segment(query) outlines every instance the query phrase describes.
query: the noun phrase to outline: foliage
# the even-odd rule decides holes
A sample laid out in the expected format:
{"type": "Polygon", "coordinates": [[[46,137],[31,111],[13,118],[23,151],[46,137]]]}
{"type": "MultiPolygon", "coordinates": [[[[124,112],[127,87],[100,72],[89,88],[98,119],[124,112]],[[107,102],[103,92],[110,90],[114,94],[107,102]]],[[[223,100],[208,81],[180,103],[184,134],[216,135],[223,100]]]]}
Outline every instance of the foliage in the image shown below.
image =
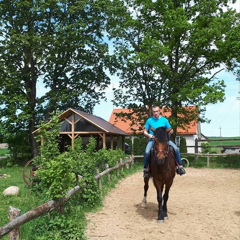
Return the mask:
{"type": "Polygon", "coordinates": [[[57,1],[53,0],[43,1],[1,0],[0,5],[0,108],[0,135],[6,137],[8,143],[8,134],[14,138],[14,144],[19,140],[18,133],[25,132],[29,138],[18,143],[20,147],[28,146],[33,157],[38,155],[36,142],[32,133],[35,129],[35,125],[39,124],[41,120],[48,120],[50,113],[56,110],[63,111],[70,107],[91,113],[95,104],[99,103],[100,99],[105,99],[104,92],[110,82],[109,78],[105,72],[110,63],[108,57],[108,46],[104,41],[105,16],[103,13],[104,1],[71,0],[67,1],[57,1]]]}
{"type": "Polygon", "coordinates": [[[123,151],[119,150],[109,150],[103,149],[96,152],[96,141],[92,136],[89,140],[89,142],[84,150],[83,149],[82,138],[76,138],[74,144],[75,148],[74,150],[70,149],[62,154],[60,152],[58,142],[59,130],[58,117],[54,116],[52,120],[47,124],[43,124],[39,129],[38,135],[39,141],[43,138],[43,146],[40,147],[40,156],[36,157],[34,160],[35,165],[39,167],[36,172],[36,176],[38,184],[35,185],[35,190],[41,191],[46,195],[48,199],[59,199],[64,196],[67,192],[77,184],[78,175],[83,176],[83,181],[79,184],[84,185],[84,189],[79,200],[80,203],[89,207],[97,203],[100,199],[99,191],[96,180],[94,178],[97,168],[101,171],[106,170],[106,163],[110,167],[116,166],[116,162],[126,157],[123,151]]]}
{"type": "Polygon", "coordinates": [[[180,153],[187,153],[187,149],[186,140],[184,137],[180,137],[180,153]]]}
{"type": "Polygon", "coordinates": [[[129,0],[123,1],[119,0],[109,2],[111,14],[110,20],[107,24],[109,37],[114,43],[113,59],[115,60],[115,71],[120,79],[119,88],[114,90],[114,105],[133,109],[140,119],[151,115],[150,109],[145,107],[156,105],[171,109],[172,113],[170,121],[176,134],[176,127],[181,127],[197,118],[201,114],[200,121],[208,121],[204,117],[205,106],[210,103],[214,104],[224,101],[224,92],[225,84],[223,80],[216,78],[217,73],[224,70],[223,63],[229,70],[235,66],[234,60],[239,58],[240,40],[240,15],[234,10],[230,9],[228,5],[230,1],[220,0],[186,1],[176,1],[129,0]],[[197,106],[201,108],[187,110],[184,106],[197,106]]]}
{"type": "MultiPolygon", "coordinates": [[[[52,212],[50,220],[47,216],[44,216],[39,220],[37,222],[34,226],[34,229],[32,226],[29,230],[35,234],[31,237],[29,237],[29,240],[36,240],[34,239],[41,240],[51,239],[54,240],[64,239],[79,240],[83,240],[84,238],[84,230],[85,224],[77,222],[76,223],[75,218],[80,218],[85,219],[83,211],[78,212],[79,216],[74,216],[74,219],[70,218],[72,217],[67,215],[57,215],[53,213],[52,212]],[[44,235],[42,234],[44,231],[44,235]]],[[[74,211],[70,213],[74,215],[74,211]]]]}
{"type": "Polygon", "coordinates": [[[144,152],[146,147],[147,141],[148,140],[144,137],[142,138],[134,138],[133,149],[133,155],[143,155],[144,152]]]}
{"type": "Polygon", "coordinates": [[[211,149],[211,147],[209,143],[202,143],[201,145],[202,149],[202,153],[210,153],[211,149]]]}
{"type": "Polygon", "coordinates": [[[36,157],[34,161],[35,165],[38,166],[38,170],[36,172],[36,176],[39,180],[38,190],[42,190],[48,199],[59,199],[64,196],[71,188],[73,188],[76,182],[76,178],[74,172],[76,168],[76,160],[74,159],[67,153],[60,154],[58,143],[57,139],[59,135],[59,130],[58,117],[54,116],[52,121],[47,124],[42,125],[39,131],[39,139],[43,138],[43,145],[40,149],[40,156],[36,157]]]}

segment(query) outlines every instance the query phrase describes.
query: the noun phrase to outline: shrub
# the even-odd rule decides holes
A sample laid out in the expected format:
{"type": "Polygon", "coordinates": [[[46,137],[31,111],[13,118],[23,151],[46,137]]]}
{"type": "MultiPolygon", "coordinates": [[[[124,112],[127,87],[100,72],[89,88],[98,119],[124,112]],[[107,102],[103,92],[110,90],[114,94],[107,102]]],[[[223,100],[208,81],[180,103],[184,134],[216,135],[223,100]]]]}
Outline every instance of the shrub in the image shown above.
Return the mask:
{"type": "Polygon", "coordinates": [[[133,155],[143,155],[146,147],[147,141],[148,140],[144,137],[145,138],[141,138],[137,137],[138,138],[134,138],[133,149],[133,155]]]}
{"type": "Polygon", "coordinates": [[[187,149],[186,140],[184,137],[180,137],[180,152],[183,153],[187,153],[187,149]]]}

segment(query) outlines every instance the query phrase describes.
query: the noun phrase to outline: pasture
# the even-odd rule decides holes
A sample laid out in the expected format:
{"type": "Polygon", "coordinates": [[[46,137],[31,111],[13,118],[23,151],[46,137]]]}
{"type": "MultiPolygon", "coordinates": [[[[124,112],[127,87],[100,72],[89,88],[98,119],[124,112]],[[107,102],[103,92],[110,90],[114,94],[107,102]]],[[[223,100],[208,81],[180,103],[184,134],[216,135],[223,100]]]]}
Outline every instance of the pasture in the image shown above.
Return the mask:
{"type": "Polygon", "coordinates": [[[210,146],[212,151],[219,154],[221,153],[221,149],[224,147],[232,147],[234,148],[239,147],[240,149],[240,137],[208,137],[210,146]]]}

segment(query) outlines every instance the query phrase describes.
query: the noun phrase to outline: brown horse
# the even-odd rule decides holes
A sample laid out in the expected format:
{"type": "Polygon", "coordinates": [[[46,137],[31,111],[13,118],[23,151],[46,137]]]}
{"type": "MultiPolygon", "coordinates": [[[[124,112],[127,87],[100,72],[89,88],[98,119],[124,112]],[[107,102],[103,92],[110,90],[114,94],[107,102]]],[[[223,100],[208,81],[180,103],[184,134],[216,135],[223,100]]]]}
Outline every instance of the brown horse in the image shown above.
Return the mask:
{"type": "MultiPolygon", "coordinates": [[[[158,210],[158,223],[162,223],[168,218],[167,209],[167,203],[169,196],[169,192],[173,182],[175,175],[175,158],[173,152],[168,144],[168,136],[165,128],[157,128],[154,132],[154,146],[151,151],[150,164],[150,172],[152,179],[153,177],[153,182],[157,192],[158,210]],[[164,194],[162,193],[165,185],[165,190],[164,194]]],[[[147,197],[147,193],[149,186],[149,178],[144,178],[144,197],[142,201],[142,207],[146,207],[147,197]]]]}

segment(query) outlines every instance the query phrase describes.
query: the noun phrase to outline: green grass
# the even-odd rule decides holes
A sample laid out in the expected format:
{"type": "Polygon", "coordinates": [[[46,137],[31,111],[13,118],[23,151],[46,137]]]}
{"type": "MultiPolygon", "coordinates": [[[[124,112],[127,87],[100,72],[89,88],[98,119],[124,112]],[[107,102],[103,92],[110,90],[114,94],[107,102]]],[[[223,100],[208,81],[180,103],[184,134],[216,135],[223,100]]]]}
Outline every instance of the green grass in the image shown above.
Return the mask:
{"type": "MultiPolygon", "coordinates": [[[[231,155],[233,156],[227,155],[229,156],[211,157],[210,158],[210,163],[209,168],[214,168],[231,169],[240,169],[240,160],[239,155],[231,155]]],[[[189,167],[198,168],[206,168],[207,166],[207,157],[199,157],[196,161],[194,157],[195,156],[187,156],[186,158],[188,159],[189,163],[189,167]]]]}
{"type": "Polygon", "coordinates": [[[0,156],[6,156],[4,155],[9,154],[9,150],[7,149],[0,149],[0,156]]]}
{"type": "MultiPolygon", "coordinates": [[[[74,195],[65,205],[64,214],[60,216],[55,210],[49,215],[44,215],[25,224],[20,227],[20,231],[21,239],[28,240],[43,240],[52,239],[50,240],[72,239],[85,240],[84,232],[86,225],[85,213],[89,212],[96,211],[102,207],[102,201],[97,204],[92,208],[88,209],[84,209],[81,205],[78,204],[79,194],[74,195]],[[60,235],[67,237],[60,237],[60,235]]],[[[19,196],[8,196],[4,197],[3,194],[0,194],[0,201],[1,205],[0,212],[0,228],[9,222],[7,214],[10,205],[21,210],[21,215],[29,211],[50,200],[51,199],[45,199],[44,196],[37,196],[35,192],[33,192],[31,188],[26,187],[23,181],[22,174],[22,167],[17,166],[9,168],[0,168],[0,174],[6,174],[10,176],[6,178],[0,178],[0,191],[3,192],[8,186],[17,186],[20,188],[20,192],[19,196]]],[[[102,179],[102,200],[115,187],[119,180],[137,172],[142,169],[142,159],[137,161],[129,170],[119,171],[119,176],[117,176],[114,171],[111,175],[111,180],[109,183],[106,175],[102,179]]],[[[5,240],[9,239],[8,234],[1,239],[5,240]]]]}
{"type": "Polygon", "coordinates": [[[217,146],[236,146],[240,147],[240,137],[209,137],[210,142],[209,142],[212,147],[217,146]]]}
{"type": "MultiPolygon", "coordinates": [[[[38,198],[37,198],[32,194],[30,189],[27,188],[23,182],[22,175],[22,168],[20,167],[14,167],[10,168],[0,168],[0,174],[4,174],[9,175],[5,178],[0,178],[1,192],[5,191],[4,190],[10,186],[17,186],[21,189],[18,196],[5,196],[4,198],[3,194],[0,194],[0,200],[1,204],[0,213],[0,226],[2,226],[8,223],[8,210],[10,206],[20,209],[22,214],[32,209],[41,204],[41,203],[38,198]]],[[[27,231],[26,226],[22,226],[21,232],[25,232],[27,231]]],[[[2,239],[9,239],[8,235],[2,239]]]]}

